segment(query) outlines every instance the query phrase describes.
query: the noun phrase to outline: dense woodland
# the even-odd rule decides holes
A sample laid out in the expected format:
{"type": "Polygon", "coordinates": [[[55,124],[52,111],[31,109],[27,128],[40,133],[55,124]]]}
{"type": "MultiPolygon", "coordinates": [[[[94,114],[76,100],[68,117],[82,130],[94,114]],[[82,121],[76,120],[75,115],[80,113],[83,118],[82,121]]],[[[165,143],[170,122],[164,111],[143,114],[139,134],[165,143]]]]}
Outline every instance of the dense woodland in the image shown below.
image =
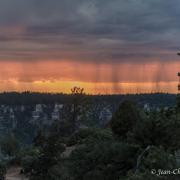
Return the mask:
{"type": "Polygon", "coordinates": [[[180,148],[180,97],[168,94],[153,94],[131,95],[113,95],[95,96],[85,95],[82,88],[74,88],[71,95],[57,94],[21,93],[5,93],[0,95],[0,103],[5,104],[13,104],[50,103],[59,102],[68,104],[67,113],[62,121],[56,121],[47,129],[37,129],[32,143],[27,145],[23,144],[18,138],[15,133],[12,132],[3,137],[0,142],[1,147],[0,168],[0,175],[2,180],[6,172],[10,166],[17,165],[22,167],[21,173],[25,174],[30,180],[122,180],[133,180],[180,179],[178,171],[174,174],[165,172],[158,175],[159,170],[177,170],[180,166],[179,152],[180,148]],[[92,100],[89,99],[93,99],[97,102],[102,100],[107,101],[111,104],[115,103],[117,107],[114,111],[111,120],[101,127],[89,126],[81,127],[77,125],[80,123],[78,118],[83,116],[82,120],[86,121],[86,113],[92,100]],[[142,108],[145,103],[149,104],[153,107],[158,107],[160,109],[152,108],[148,111],[142,108]],[[157,170],[153,175],[152,170],[157,170]]]}
{"type": "MultiPolygon", "coordinates": [[[[59,93],[55,94],[51,93],[42,93],[24,92],[20,93],[16,92],[3,92],[5,93],[0,93],[0,105],[22,105],[43,104],[64,103],[68,103],[72,101],[72,94],[67,94],[59,93]]],[[[175,105],[176,96],[175,94],[159,93],[152,93],[150,94],[136,94],[116,95],[85,95],[87,100],[88,99],[93,100],[97,102],[100,101],[106,101],[110,103],[114,103],[116,104],[121,102],[125,99],[129,99],[129,100],[137,102],[137,104],[142,105],[146,103],[156,107],[165,106],[170,106],[175,105]]]]}

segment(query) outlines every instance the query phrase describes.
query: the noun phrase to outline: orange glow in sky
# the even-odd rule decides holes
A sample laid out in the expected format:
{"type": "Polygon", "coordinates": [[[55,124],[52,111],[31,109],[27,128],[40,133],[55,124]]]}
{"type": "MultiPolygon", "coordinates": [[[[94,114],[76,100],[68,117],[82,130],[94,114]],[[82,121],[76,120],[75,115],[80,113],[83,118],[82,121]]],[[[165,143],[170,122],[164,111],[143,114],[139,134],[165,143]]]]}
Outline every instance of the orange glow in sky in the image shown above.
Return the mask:
{"type": "Polygon", "coordinates": [[[74,86],[79,86],[84,88],[87,93],[94,94],[98,94],[139,93],[146,92],[144,93],[155,92],[162,92],[177,93],[177,78],[176,73],[180,68],[180,62],[176,61],[172,62],[159,63],[155,61],[154,62],[138,63],[131,64],[126,62],[113,64],[103,63],[99,64],[87,62],[66,60],[62,61],[54,60],[48,60],[44,61],[25,61],[0,61],[0,65],[1,69],[0,74],[0,91],[26,91],[26,90],[42,92],[59,92],[70,93],[70,89],[74,86]]]}

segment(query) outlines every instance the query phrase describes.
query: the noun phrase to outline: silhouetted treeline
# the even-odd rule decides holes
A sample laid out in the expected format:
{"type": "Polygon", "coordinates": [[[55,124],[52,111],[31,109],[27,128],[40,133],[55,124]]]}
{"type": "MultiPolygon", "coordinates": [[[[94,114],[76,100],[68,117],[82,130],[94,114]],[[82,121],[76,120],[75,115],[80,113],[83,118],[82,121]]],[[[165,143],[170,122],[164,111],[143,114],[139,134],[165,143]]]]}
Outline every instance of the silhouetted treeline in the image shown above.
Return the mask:
{"type": "MultiPolygon", "coordinates": [[[[1,104],[8,105],[26,105],[43,104],[47,104],[62,103],[62,104],[66,103],[70,103],[72,100],[72,95],[60,93],[44,93],[24,92],[21,93],[17,92],[2,92],[4,93],[0,93],[0,106],[1,104]]],[[[88,99],[94,102],[105,102],[111,104],[115,104],[117,105],[125,99],[131,100],[136,102],[141,106],[147,103],[151,106],[159,107],[162,106],[173,106],[175,103],[176,95],[174,94],[157,93],[153,93],[151,94],[137,94],[117,95],[86,95],[88,99]]]]}

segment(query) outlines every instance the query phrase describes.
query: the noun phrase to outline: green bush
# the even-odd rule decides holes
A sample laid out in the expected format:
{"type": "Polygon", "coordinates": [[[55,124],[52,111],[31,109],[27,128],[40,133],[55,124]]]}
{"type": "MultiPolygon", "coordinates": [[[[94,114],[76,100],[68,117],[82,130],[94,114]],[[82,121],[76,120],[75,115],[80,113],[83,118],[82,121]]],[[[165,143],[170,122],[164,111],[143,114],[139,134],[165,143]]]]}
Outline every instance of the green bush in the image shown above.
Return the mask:
{"type": "Polygon", "coordinates": [[[169,115],[165,114],[167,113],[163,111],[161,112],[153,112],[151,113],[147,116],[142,119],[137,121],[137,122],[134,126],[131,131],[128,132],[127,138],[129,143],[133,143],[138,144],[144,148],[150,145],[157,146],[162,146],[166,149],[173,151],[179,149],[180,147],[180,120],[176,118],[173,114],[169,116],[169,115]]]}
{"type": "Polygon", "coordinates": [[[117,136],[122,138],[122,139],[126,138],[128,132],[132,130],[137,121],[141,119],[139,110],[137,108],[132,102],[128,101],[125,101],[121,103],[118,109],[114,114],[112,118],[110,123],[113,133],[117,136]]]}
{"type": "Polygon", "coordinates": [[[73,134],[68,140],[67,145],[70,146],[78,144],[84,144],[97,142],[108,141],[113,141],[113,136],[111,130],[107,129],[83,129],[73,134]]]}
{"type": "Polygon", "coordinates": [[[40,155],[40,152],[38,148],[33,148],[34,147],[27,149],[27,148],[21,151],[21,153],[19,154],[21,161],[21,165],[23,169],[25,174],[31,173],[32,170],[34,166],[34,163],[37,162],[40,155]]]}
{"type": "Polygon", "coordinates": [[[2,153],[5,155],[11,156],[15,156],[19,150],[19,143],[15,136],[12,134],[10,134],[6,136],[2,139],[1,140],[0,144],[1,146],[2,153]]]}
{"type": "Polygon", "coordinates": [[[100,180],[112,180],[116,179],[120,177],[126,176],[126,173],[131,169],[135,167],[138,150],[139,150],[138,147],[120,143],[116,142],[100,142],[98,143],[93,144],[95,145],[90,144],[82,146],[73,151],[69,159],[69,171],[74,178],[76,180],[82,180],[89,179],[96,180],[97,178],[100,180]]]}

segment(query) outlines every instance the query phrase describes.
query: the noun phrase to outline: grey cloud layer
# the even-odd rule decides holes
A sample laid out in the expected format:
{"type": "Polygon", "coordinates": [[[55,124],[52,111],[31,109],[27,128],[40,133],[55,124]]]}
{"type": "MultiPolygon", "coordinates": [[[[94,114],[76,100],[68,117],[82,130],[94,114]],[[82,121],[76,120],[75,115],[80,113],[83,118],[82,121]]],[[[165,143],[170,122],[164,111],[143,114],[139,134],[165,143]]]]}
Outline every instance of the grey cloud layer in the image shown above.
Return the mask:
{"type": "Polygon", "coordinates": [[[176,59],[175,53],[178,49],[180,44],[180,1],[178,0],[125,0],[64,0],[0,0],[0,7],[0,39],[0,59],[6,58],[9,59],[22,59],[22,60],[50,58],[62,59],[66,58],[95,61],[104,61],[108,60],[114,62],[129,60],[135,61],[140,60],[144,61],[154,58],[165,60],[171,60],[176,59]],[[47,56],[47,51],[50,54],[47,56]]]}

